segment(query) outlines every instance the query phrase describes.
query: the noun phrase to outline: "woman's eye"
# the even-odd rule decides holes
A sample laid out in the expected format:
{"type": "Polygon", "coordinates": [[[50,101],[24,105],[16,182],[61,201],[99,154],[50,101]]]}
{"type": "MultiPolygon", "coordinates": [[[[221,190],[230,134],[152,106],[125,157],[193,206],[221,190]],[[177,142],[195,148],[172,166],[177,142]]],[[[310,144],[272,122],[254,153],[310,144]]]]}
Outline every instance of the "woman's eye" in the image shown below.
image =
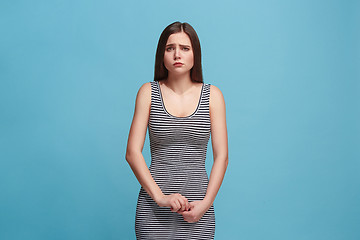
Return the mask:
{"type": "Polygon", "coordinates": [[[169,51],[173,48],[171,47],[170,47],[165,50],[169,51]]]}
{"type": "Polygon", "coordinates": [[[182,48],[186,51],[188,51],[190,49],[188,48],[182,48]]]}

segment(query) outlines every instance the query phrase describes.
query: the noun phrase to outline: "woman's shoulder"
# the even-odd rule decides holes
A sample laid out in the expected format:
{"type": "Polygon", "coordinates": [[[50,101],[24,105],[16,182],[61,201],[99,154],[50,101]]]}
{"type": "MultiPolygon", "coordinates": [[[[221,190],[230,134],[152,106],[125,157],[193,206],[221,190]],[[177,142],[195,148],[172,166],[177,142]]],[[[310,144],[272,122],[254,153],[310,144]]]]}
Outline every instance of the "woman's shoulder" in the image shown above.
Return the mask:
{"type": "Polygon", "coordinates": [[[208,84],[210,85],[210,106],[213,105],[223,105],[225,101],[224,102],[224,97],[222,91],[216,86],[212,84],[208,84]]]}
{"type": "Polygon", "coordinates": [[[214,85],[210,83],[207,84],[210,85],[210,98],[212,94],[212,97],[218,98],[219,97],[223,97],[222,91],[215,85],[214,85]]]}
{"type": "Polygon", "coordinates": [[[145,94],[147,91],[148,93],[150,89],[151,91],[151,82],[145,82],[147,83],[143,83],[140,87],[138,91],[139,94],[145,94]]]}
{"type": "Polygon", "coordinates": [[[137,94],[137,101],[138,101],[144,104],[149,105],[149,104],[151,100],[151,82],[145,82],[147,83],[143,83],[140,87],[137,94]]]}

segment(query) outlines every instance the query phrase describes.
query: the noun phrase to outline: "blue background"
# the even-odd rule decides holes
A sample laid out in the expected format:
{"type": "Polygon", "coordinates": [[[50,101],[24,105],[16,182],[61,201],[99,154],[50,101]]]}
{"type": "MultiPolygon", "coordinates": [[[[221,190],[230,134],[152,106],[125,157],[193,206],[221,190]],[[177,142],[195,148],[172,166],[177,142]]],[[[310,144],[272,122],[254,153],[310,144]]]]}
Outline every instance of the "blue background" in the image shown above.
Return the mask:
{"type": "MultiPolygon", "coordinates": [[[[13,0],[0,3],[0,199],[0,240],[41,239],[134,239],[134,221],[137,196],[140,186],[125,159],[126,144],[134,109],[136,93],[141,85],[152,80],[157,41],[163,29],[173,21],[189,22],[197,31],[202,46],[204,81],[218,87],[224,94],[227,110],[229,149],[229,166],[222,186],[215,201],[216,221],[216,239],[276,240],[325,239],[360,240],[360,105],[359,101],[360,57],[360,1],[311,0],[293,1],[278,0],[232,1],[107,1],[82,0],[29,1],[13,0]]],[[[150,161],[149,142],[147,137],[143,153],[148,165],[150,161]]],[[[212,159],[211,142],[208,143],[207,170],[211,169],[212,159]]]]}

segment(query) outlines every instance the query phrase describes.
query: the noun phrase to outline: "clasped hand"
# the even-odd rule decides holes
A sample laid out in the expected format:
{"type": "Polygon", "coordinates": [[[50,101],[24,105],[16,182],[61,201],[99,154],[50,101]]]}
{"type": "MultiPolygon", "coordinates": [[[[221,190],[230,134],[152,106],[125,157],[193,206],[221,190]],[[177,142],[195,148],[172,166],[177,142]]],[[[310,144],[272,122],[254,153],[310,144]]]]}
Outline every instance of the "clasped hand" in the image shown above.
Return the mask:
{"type": "Polygon", "coordinates": [[[171,212],[176,212],[182,215],[185,221],[192,223],[199,221],[200,219],[205,213],[208,209],[203,201],[194,201],[189,203],[187,198],[178,193],[174,193],[176,194],[165,195],[157,202],[160,207],[170,207],[171,212]]]}

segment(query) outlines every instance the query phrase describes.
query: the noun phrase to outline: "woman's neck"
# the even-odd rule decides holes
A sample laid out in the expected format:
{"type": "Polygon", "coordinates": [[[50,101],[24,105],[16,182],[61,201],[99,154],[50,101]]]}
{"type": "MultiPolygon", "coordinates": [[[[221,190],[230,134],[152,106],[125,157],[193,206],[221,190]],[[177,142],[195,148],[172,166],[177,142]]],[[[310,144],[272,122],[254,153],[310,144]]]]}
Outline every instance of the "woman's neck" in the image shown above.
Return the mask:
{"type": "Polygon", "coordinates": [[[180,74],[176,74],[169,72],[168,71],[168,75],[167,79],[168,81],[177,82],[192,82],[191,79],[190,75],[190,71],[186,72],[188,73],[180,74]]]}
{"type": "Polygon", "coordinates": [[[194,85],[191,79],[190,74],[182,75],[172,75],[169,73],[168,77],[166,80],[166,86],[171,89],[174,92],[177,94],[181,95],[183,94],[192,88],[194,85]]]}

